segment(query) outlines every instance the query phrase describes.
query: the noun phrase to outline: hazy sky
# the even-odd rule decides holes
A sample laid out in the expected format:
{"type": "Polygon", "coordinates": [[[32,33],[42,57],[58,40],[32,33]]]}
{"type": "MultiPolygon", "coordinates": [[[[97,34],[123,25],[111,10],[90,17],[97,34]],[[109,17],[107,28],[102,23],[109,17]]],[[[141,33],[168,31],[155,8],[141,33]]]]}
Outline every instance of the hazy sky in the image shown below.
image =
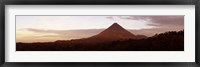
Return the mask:
{"type": "Polygon", "coordinates": [[[156,33],[161,33],[167,31],[174,31],[183,30],[184,28],[184,16],[16,16],[16,36],[17,42],[43,42],[59,40],[66,40],[82,38],[89,37],[97,34],[107,28],[115,22],[116,22],[123,27],[131,32],[136,35],[140,34],[142,35],[151,36],[155,34],[156,33]]]}

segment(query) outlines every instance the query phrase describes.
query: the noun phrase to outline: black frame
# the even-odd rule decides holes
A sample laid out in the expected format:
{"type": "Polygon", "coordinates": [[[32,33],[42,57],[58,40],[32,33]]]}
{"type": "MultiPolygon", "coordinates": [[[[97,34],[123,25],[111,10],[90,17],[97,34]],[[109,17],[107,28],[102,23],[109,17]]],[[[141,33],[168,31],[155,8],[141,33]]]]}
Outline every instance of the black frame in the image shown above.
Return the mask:
{"type": "Polygon", "coordinates": [[[199,35],[200,33],[199,29],[200,23],[200,18],[199,20],[200,12],[200,1],[198,0],[0,0],[0,23],[0,66],[5,67],[69,67],[101,67],[103,66],[108,67],[112,66],[113,67],[131,67],[135,66],[140,67],[179,67],[199,67],[200,65],[200,42],[198,41],[200,37],[199,35]],[[77,63],[73,62],[54,62],[48,63],[50,62],[35,62],[37,63],[31,62],[24,62],[20,63],[14,62],[5,62],[5,5],[195,5],[195,35],[195,62],[75,62],[77,63]]]}

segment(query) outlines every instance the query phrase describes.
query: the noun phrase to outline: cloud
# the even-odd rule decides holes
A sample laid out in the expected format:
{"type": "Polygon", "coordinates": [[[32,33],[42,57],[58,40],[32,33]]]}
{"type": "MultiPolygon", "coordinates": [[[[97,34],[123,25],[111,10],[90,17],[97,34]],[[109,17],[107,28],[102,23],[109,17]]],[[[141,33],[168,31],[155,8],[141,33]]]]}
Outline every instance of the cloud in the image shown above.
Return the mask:
{"type": "Polygon", "coordinates": [[[31,31],[37,33],[53,33],[60,34],[65,32],[66,31],[60,30],[49,30],[37,29],[31,28],[27,28],[28,31],[31,31]]]}
{"type": "Polygon", "coordinates": [[[149,26],[157,26],[155,27],[160,26],[162,25],[159,24],[146,24],[149,26]]]}
{"type": "Polygon", "coordinates": [[[56,37],[53,35],[54,36],[50,35],[44,35],[46,34],[52,33],[57,35],[55,36],[62,37],[68,39],[73,39],[84,38],[92,36],[97,34],[101,32],[102,31],[104,30],[102,29],[90,29],[76,30],[45,30],[41,29],[27,28],[26,30],[30,31],[31,32],[43,34],[43,36],[40,37],[45,37],[49,36],[56,37]]]}
{"type": "Polygon", "coordinates": [[[104,29],[86,29],[72,30],[49,30],[37,29],[31,28],[27,28],[28,31],[31,31],[37,33],[53,33],[60,34],[64,34],[71,33],[69,34],[77,33],[81,34],[88,33],[94,33],[102,31],[104,29]]]}
{"type": "Polygon", "coordinates": [[[120,19],[133,20],[141,20],[149,22],[150,22],[152,23],[147,25],[151,26],[158,26],[173,25],[184,25],[184,16],[119,16],[120,19]]]}
{"type": "Polygon", "coordinates": [[[113,20],[114,19],[113,16],[109,16],[105,18],[113,20]]]}

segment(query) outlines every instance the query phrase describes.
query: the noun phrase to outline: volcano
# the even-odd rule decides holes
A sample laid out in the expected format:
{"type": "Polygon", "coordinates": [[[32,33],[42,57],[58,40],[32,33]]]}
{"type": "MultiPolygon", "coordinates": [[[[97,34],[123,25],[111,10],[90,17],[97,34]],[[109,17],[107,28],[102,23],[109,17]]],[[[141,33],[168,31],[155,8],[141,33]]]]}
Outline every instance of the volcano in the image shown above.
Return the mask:
{"type": "Polygon", "coordinates": [[[90,38],[92,38],[104,40],[114,40],[129,39],[137,39],[137,37],[133,34],[128,31],[118,24],[117,23],[113,23],[112,25],[100,33],[90,38]]]}
{"type": "MultiPolygon", "coordinates": [[[[78,39],[72,40],[74,41],[86,43],[93,43],[106,42],[119,40],[132,39],[138,39],[138,37],[133,34],[125,29],[123,27],[116,23],[113,23],[112,25],[103,31],[98,34],[87,38],[78,39]]],[[[65,42],[65,40],[58,40],[55,42],[65,42]]]]}

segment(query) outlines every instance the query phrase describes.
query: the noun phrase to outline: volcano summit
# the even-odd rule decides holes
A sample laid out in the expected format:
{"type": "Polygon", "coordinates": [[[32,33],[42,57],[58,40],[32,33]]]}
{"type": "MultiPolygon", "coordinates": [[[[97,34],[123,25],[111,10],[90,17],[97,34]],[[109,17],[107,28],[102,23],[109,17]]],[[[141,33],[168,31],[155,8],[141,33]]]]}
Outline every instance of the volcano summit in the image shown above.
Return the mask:
{"type": "Polygon", "coordinates": [[[104,39],[107,40],[113,40],[128,39],[137,39],[137,37],[133,34],[128,31],[118,24],[117,23],[113,23],[112,25],[100,33],[90,38],[104,39]]]}

